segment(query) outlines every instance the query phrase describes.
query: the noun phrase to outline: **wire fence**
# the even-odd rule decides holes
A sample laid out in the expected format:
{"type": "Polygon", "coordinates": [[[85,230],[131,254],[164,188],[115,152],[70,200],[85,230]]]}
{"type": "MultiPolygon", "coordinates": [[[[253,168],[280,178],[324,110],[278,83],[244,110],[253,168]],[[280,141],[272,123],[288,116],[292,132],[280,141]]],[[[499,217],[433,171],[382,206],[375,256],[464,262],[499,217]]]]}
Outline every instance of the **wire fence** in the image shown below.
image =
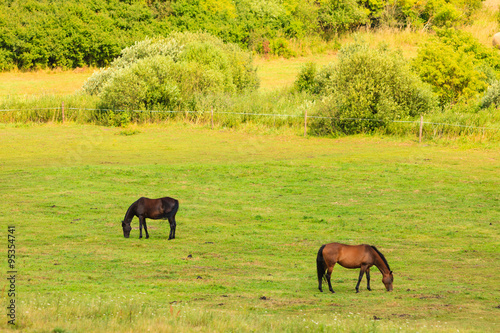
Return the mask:
{"type": "Polygon", "coordinates": [[[425,121],[422,116],[420,120],[395,120],[364,118],[348,118],[308,115],[307,110],[300,114],[257,113],[243,112],[217,111],[213,109],[209,110],[132,110],[110,109],[75,108],[71,107],[65,108],[63,103],[62,107],[38,108],[16,109],[1,109],[0,112],[18,112],[41,111],[54,111],[54,120],[55,118],[55,112],[61,112],[61,119],[63,123],[67,120],[65,116],[65,112],[78,111],[90,112],[103,114],[111,112],[115,114],[123,113],[152,114],[169,114],[171,115],[180,114],[210,115],[211,126],[214,127],[214,117],[221,115],[230,115],[250,117],[261,117],[290,118],[303,119],[304,129],[304,135],[307,135],[307,123],[308,119],[317,119],[341,121],[376,122],[409,124],[420,125],[420,138],[421,140],[423,126],[427,125],[451,127],[482,131],[500,131],[500,127],[498,128],[452,123],[425,121]]]}

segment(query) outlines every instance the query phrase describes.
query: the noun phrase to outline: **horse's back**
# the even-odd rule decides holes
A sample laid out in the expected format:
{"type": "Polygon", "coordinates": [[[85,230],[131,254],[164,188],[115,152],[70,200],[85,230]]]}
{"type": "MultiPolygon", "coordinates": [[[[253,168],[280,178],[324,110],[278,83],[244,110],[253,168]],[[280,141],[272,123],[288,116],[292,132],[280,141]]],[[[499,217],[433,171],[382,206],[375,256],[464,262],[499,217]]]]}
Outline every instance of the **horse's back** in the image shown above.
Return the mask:
{"type": "Polygon", "coordinates": [[[359,268],[363,264],[372,261],[371,247],[365,244],[357,245],[350,245],[338,243],[331,243],[327,244],[323,250],[323,255],[326,261],[332,264],[338,263],[342,266],[346,268],[359,268]]]}
{"type": "Polygon", "coordinates": [[[137,214],[146,218],[157,219],[166,219],[177,211],[178,205],[178,201],[173,198],[167,197],[152,199],[146,197],[142,197],[137,200],[137,214]]]}
{"type": "Polygon", "coordinates": [[[175,206],[178,206],[178,200],[175,199],[170,197],[165,197],[163,198],[157,199],[162,201],[164,207],[168,209],[169,211],[174,209],[175,206]]]}

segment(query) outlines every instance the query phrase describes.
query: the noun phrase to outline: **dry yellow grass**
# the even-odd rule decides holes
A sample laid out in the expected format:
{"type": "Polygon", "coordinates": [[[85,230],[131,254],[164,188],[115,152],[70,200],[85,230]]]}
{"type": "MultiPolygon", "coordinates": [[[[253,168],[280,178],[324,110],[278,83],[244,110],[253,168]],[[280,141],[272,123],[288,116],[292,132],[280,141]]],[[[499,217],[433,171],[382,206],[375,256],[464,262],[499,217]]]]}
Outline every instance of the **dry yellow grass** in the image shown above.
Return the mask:
{"type": "Polygon", "coordinates": [[[492,37],[495,33],[499,32],[499,27],[497,18],[500,5],[500,0],[488,0],[484,1],[482,10],[478,11],[472,18],[473,24],[463,27],[463,30],[470,33],[482,43],[488,46],[492,46],[492,37]]]}
{"type": "Polygon", "coordinates": [[[325,65],[333,61],[336,57],[336,52],[330,52],[325,54],[313,55],[289,59],[281,58],[274,58],[268,59],[260,57],[255,60],[255,63],[257,67],[257,72],[261,82],[260,89],[263,91],[269,91],[292,86],[300,70],[306,63],[313,62],[320,66],[325,65]]]}
{"type": "Polygon", "coordinates": [[[79,90],[87,78],[93,73],[93,69],[84,69],[80,68],[73,70],[66,71],[60,70],[45,70],[25,72],[15,71],[0,73],[0,100],[12,97],[40,95],[67,95],[72,94],[79,90]]]}
{"type": "Polygon", "coordinates": [[[383,44],[387,45],[391,48],[401,50],[405,57],[412,58],[416,56],[418,51],[419,45],[426,41],[429,36],[428,31],[420,30],[389,28],[384,28],[375,30],[362,28],[357,33],[344,37],[341,43],[344,44],[358,40],[367,42],[370,46],[375,47],[383,44]]]}

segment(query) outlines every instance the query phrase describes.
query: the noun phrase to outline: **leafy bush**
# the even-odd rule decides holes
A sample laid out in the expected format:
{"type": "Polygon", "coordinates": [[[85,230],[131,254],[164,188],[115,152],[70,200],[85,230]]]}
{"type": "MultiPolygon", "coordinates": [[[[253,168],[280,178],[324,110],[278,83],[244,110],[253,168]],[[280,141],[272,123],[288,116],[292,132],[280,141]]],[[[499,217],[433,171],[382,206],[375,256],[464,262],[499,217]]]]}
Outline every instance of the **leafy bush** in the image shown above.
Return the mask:
{"type": "Polygon", "coordinates": [[[12,53],[9,51],[2,49],[0,49],[0,71],[2,71],[9,70],[13,68],[12,53]]]}
{"type": "Polygon", "coordinates": [[[90,77],[83,87],[84,92],[100,96],[101,108],[114,109],[141,110],[191,108],[197,94],[223,93],[231,93],[255,89],[258,85],[257,75],[252,63],[251,55],[233,44],[225,44],[219,39],[204,33],[175,33],[165,38],[147,39],[123,50],[120,58],[115,59],[109,68],[96,73],[90,77]]]}
{"type": "Polygon", "coordinates": [[[492,49],[481,44],[468,33],[452,29],[438,30],[437,37],[432,39],[419,49],[418,55],[413,64],[423,81],[430,83],[439,97],[441,104],[454,103],[460,100],[470,100],[474,99],[487,88],[489,82],[497,78],[500,68],[500,56],[492,49]]]}
{"type": "Polygon", "coordinates": [[[319,1],[320,7],[318,14],[318,20],[322,30],[328,40],[332,35],[350,30],[361,25],[367,24],[369,21],[368,16],[370,12],[355,0],[325,0],[319,1]]]}
{"type": "Polygon", "coordinates": [[[314,62],[310,62],[305,65],[300,71],[294,84],[296,89],[300,92],[304,91],[309,92],[313,92],[315,83],[315,78],[317,74],[317,66],[314,62]]]}
{"type": "Polygon", "coordinates": [[[497,80],[492,83],[487,89],[485,93],[480,102],[480,107],[484,109],[485,108],[489,108],[490,106],[499,107],[500,105],[500,81],[497,80]]]}
{"type": "Polygon", "coordinates": [[[397,21],[411,26],[424,27],[424,25],[428,27],[449,27],[468,22],[472,14],[481,7],[483,0],[398,0],[390,6],[393,11],[397,21]]]}
{"type": "Polygon", "coordinates": [[[337,63],[328,66],[321,70],[316,77],[314,90],[324,98],[320,104],[318,116],[325,118],[318,118],[311,125],[314,131],[319,134],[325,134],[333,132],[353,133],[363,131],[369,131],[382,126],[388,121],[408,118],[432,110],[436,104],[436,100],[428,85],[424,84],[411,70],[407,62],[400,53],[381,47],[377,49],[371,49],[365,44],[355,43],[341,49],[337,63]]]}
{"type": "Polygon", "coordinates": [[[270,41],[270,49],[272,53],[272,54],[286,58],[290,58],[296,56],[296,53],[292,50],[291,49],[288,43],[288,41],[283,38],[277,38],[270,41]]]}
{"type": "Polygon", "coordinates": [[[152,13],[145,4],[137,1],[132,1],[128,3],[118,0],[102,1],[80,1],[44,0],[40,1],[28,0],[19,1],[13,0],[0,4],[0,54],[0,64],[4,69],[15,66],[20,69],[55,67],[72,68],[86,66],[104,66],[109,64],[112,59],[118,55],[120,50],[130,44],[136,39],[143,39],[145,34],[159,33],[165,30],[164,23],[154,20],[152,13]],[[1,58],[6,58],[8,66],[1,64],[1,58]],[[7,52],[8,57],[2,57],[7,52]]]}

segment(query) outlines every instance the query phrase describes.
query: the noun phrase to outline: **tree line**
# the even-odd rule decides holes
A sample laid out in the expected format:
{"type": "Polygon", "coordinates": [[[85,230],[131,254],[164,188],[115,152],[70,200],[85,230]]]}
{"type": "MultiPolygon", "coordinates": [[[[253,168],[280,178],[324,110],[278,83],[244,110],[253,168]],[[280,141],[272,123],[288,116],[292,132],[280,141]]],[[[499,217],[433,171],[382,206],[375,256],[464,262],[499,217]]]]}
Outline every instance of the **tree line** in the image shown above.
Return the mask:
{"type": "Polygon", "coordinates": [[[349,32],[362,26],[377,27],[383,26],[420,28],[445,27],[466,23],[474,11],[481,7],[482,0],[145,0],[75,0],[71,1],[57,0],[3,0],[0,5],[0,70],[20,69],[25,70],[56,67],[69,68],[88,66],[106,67],[120,54],[121,50],[147,37],[166,36],[173,31],[206,32],[228,42],[237,44],[243,48],[263,54],[273,54],[286,57],[294,55],[294,49],[288,44],[291,39],[302,40],[314,38],[328,41],[343,33],[349,32]]]}

